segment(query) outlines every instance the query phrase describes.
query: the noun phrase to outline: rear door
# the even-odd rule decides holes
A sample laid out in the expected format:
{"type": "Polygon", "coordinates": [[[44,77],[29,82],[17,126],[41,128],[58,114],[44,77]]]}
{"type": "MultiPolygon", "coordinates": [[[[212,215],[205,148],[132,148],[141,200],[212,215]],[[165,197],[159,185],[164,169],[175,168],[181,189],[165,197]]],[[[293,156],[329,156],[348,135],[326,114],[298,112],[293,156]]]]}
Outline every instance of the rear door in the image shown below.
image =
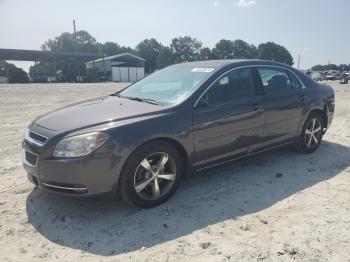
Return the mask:
{"type": "Polygon", "coordinates": [[[261,105],[265,111],[266,119],[265,117],[264,132],[262,142],[259,146],[265,146],[284,141],[296,136],[301,118],[306,98],[301,84],[296,77],[292,73],[285,69],[277,67],[257,67],[258,74],[263,91],[263,95],[260,102],[261,105]]]}
{"type": "Polygon", "coordinates": [[[194,139],[197,165],[203,164],[234,155],[243,155],[247,153],[250,145],[257,143],[262,135],[264,120],[264,112],[260,109],[256,103],[257,99],[256,90],[256,81],[254,73],[251,68],[242,68],[228,72],[215,81],[207,91],[202,96],[195,106],[193,115],[194,129],[194,139]]]}

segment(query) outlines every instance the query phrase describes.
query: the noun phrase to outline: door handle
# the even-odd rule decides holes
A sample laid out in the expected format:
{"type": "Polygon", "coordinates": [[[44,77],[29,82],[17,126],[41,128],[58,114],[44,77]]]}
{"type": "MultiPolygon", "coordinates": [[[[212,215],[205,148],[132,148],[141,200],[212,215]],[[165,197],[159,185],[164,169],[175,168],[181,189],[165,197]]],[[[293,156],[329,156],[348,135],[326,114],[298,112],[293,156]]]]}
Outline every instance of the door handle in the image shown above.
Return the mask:
{"type": "Polygon", "coordinates": [[[305,101],[306,99],[306,95],[300,95],[300,99],[301,101],[305,101]]]}

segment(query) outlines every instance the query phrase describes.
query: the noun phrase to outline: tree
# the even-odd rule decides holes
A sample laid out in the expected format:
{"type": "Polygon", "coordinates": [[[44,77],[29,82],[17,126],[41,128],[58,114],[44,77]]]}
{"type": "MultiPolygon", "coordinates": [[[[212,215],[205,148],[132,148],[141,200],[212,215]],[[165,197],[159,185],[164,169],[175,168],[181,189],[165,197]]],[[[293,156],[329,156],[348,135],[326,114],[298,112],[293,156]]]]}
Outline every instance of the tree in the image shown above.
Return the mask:
{"type": "Polygon", "coordinates": [[[160,51],[158,56],[157,57],[157,68],[160,69],[173,64],[175,63],[175,61],[171,48],[167,47],[162,47],[160,51]]]}
{"type": "Polygon", "coordinates": [[[115,55],[121,53],[121,48],[117,43],[111,42],[107,42],[103,44],[102,43],[98,43],[98,53],[101,54],[105,54],[103,55],[108,56],[115,55]]]}
{"type": "MultiPolygon", "coordinates": [[[[55,71],[56,69],[54,63],[50,62],[39,62],[29,68],[29,75],[32,76],[36,74],[41,74],[47,77],[48,76],[55,76],[57,72],[55,71]]],[[[59,63],[57,64],[61,65],[61,63],[59,63]]],[[[56,66],[57,68],[57,65],[56,66]]]]}
{"type": "Polygon", "coordinates": [[[258,52],[257,48],[253,45],[250,45],[246,42],[242,40],[235,40],[233,43],[233,58],[238,59],[250,59],[257,58],[258,56],[258,52]]]}
{"type": "Polygon", "coordinates": [[[162,46],[156,39],[152,38],[150,39],[146,39],[139,43],[136,47],[136,51],[137,55],[138,55],[146,60],[145,63],[145,72],[148,73],[152,73],[157,67],[157,58],[162,48],[162,46]]]}
{"type": "Polygon", "coordinates": [[[193,38],[189,36],[183,36],[185,37],[180,37],[172,39],[170,46],[172,52],[176,63],[183,62],[195,61],[199,60],[200,56],[200,52],[202,45],[202,43],[195,38],[193,38]]]}
{"type": "Polygon", "coordinates": [[[136,55],[136,53],[135,49],[134,49],[130,47],[125,46],[121,46],[120,53],[129,53],[135,55],[136,55]]]}
{"type": "Polygon", "coordinates": [[[50,39],[45,42],[42,46],[42,50],[50,51],[63,52],[83,52],[98,53],[98,48],[97,43],[95,38],[91,36],[88,32],[84,31],[78,31],[72,34],[67,32],[63,33],[59,36],[54,39],[50,39]]]}
{"type": "Polygon", "coordinates": [[[212,52],[210,48],[205,47],[201,49],[200,52],[200,60],[208,60],[212,59],[212,52]]]}
{"type": "Polygon", "coordinates": [[[258,58],[266,60],[270,60],[283,63],[289,65],[293,65],[294,63],[293,59],[289,51],[284,47],[273,42],[269,42],[261,44],[258,47],[258,58]]]}
{"type": "Polygon", "coordinates": [[[81,31],[77,31],[77,32],[72,34],[72,35],[76,42],[78,52],[83,52],[96,53],[98,52],[98,48],[97,44],[96,39],[87,32],[87,31],[82,30],[81,31]]]}
{"type": "Polygon", "coordinates": [[[234,58],[234,45],[233,41],[224,39],[222,39],[217,43],[213,49],[212,54],[213,52],[213,57],[216,59],[230,59],[234,58]]]}
{"type": "Polygon", "coordinates": [[[75,50],[75,45],[73,35],[67,32],[65,33],[63,33],[59,36],[54,39],[50,39],[44,42],[46,43],[42,44],[41,49],[45,51],[56,51],[74,52],[75,50]]]}
{"type": "Polygon", "coordinates": [[[10,83],[28,83],[29,81],[29,79],[27,73],[21,68],[13,67],[15,68],[13,68],[9,70],[8,81],[10,83]]]}
{"type": "Polygon", "coordinates": [[[311,68],[312,71],[321,71],[336,70],[340,70],[340,66],[338,66],[334,64],[320,65],[321,64],[317,65],[316,65],[311,68]]]}
{"type": "MultiPolygon", "coordinates": [[[[99,46],[95,38],[86,31],[82,30],[74,33],[65,32],[58,36],[53,39],[48,40],[41,46],[42,50],[48,51],[59,52],[72,52],[95,53],[99,53],[99,46]]],[[[41,74],[44,76],[56,76],[57,70],[63,70],[66,72],[72,72],[71,75],[79,71],[83,75],[85,72],[85,66],[84,62],[64,61],[58,61],[54,64],[53,62],[42,62],[38,63],[30,68],[30,75],[37,74],[41,74]]]]}
{"type": "Polygon", "coordinates": [[[8,78],[8,82],[11,83],[28,83],[29,81],[28,75],[27,74],[23,69],[19,68],[17,68],[14,64],[8,63],[5,61],[0,61],[0,76],[3,76],[8,78]]]}

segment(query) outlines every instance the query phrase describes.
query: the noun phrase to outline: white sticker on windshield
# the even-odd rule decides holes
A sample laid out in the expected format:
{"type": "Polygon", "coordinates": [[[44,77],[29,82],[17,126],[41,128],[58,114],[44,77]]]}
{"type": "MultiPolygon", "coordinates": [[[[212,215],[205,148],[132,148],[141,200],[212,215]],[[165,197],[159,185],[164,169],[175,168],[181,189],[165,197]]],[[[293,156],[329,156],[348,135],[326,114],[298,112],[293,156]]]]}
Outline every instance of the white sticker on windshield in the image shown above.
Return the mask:
{"type": "Polygon", "coordinates": [[[209,73],[213,71],[215,69],[213,68],[194,68],[190,71],[195,72],[200,72],[209,73]]]}

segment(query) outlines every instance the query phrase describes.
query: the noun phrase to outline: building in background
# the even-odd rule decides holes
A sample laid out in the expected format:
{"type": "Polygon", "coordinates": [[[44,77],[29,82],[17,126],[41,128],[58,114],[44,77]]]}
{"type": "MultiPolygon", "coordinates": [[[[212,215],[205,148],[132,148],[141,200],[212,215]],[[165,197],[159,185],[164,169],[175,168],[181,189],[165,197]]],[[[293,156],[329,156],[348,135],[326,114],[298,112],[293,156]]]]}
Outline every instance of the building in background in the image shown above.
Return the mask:
{"type": "Polygon", "coordinates": [[[144,77],[145,71],[145,60],[129,53],[120,54],[106,57],[91,61],[86,63],[86,70],[87,76],[90,81],[97,81],[104,80],[118,82],[134,82],[144,77]]]}

